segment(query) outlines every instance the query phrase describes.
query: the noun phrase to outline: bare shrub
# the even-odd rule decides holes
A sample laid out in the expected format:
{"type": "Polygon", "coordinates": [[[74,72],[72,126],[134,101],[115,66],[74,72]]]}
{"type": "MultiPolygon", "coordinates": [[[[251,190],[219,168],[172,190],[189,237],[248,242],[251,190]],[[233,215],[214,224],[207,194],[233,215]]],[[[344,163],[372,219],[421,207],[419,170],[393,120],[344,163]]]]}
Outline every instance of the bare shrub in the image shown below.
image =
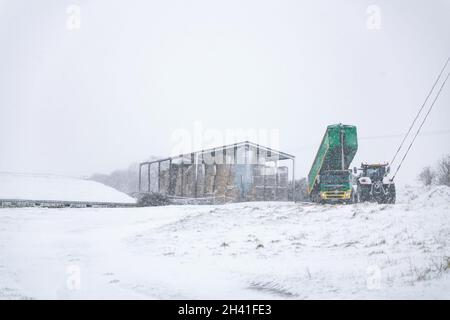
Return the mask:
{"type": "Polygon", "coordinates": [[[138,206],[140,207],[159,206],[163,206],[171,204],[169,199],[166,195],[159,193],[151,192],[153,193],[141,194],[138,198],[138,206]]]}
{"type": "Polygon", "coordinates": [[[418,176],[418,180],[424,184],[425,186],[429,186],[430,185],[435,181],[436,175],[435,171],[429,166],[426,167],[422,169],[422,170],[418,176]]]}
{"type": "Polygon", "coordinates": [[[450,155],[446,155],[438,164],[437,171],[437,178],[438,184],[443,185],[450,186],[450,155]]]}

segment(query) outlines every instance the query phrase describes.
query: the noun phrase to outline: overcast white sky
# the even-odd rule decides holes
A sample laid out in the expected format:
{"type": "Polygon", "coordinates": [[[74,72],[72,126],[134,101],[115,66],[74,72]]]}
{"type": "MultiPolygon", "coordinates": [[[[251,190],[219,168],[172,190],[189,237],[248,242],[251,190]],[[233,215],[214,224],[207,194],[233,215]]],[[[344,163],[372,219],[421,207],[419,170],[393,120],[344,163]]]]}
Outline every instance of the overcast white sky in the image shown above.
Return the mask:
{"type": "MultiPolygon", "coordinates": [[[[195,121],[199,121],[205,129],[279,129],[280,149],[297,156],[297,176],[306,176],[326,126],[338,122],[357,125],[360,139],[356,164],[363,160],[376,162],[390,159],[450,52],[450,0],[422,1],[288,1],[280,0],[128,1],[0,0],[0,171],[52,173],[83,176],[98,172],[107,173],[153,155],[167,156],[173,147],[172,134],[179,129],[193,130],[195,121]],[[367,7],[374,4],[381,10],[379,30],[367,28],[367,7]],[[74,30],[67,27],[69,5],[80,7],[80,28],[74,30]]],[[[450,82],[439,99],[398,178],[402,182],[413,181],[422,166],[435,163],[444,153],[450,153],[450,82]]]]}

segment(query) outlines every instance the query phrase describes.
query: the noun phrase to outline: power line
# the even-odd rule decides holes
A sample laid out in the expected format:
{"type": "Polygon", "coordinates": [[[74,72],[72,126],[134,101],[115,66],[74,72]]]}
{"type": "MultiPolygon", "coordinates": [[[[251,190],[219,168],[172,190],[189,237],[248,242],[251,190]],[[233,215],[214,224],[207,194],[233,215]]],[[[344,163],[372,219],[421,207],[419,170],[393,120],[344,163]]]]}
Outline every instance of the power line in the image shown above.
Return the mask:
{"type": "MultiPolygon", "coordinates": [[[[389,138],[395,138],[402,137],[405,135],[401,134],[388,134],[384,135],[370,136],[360,137],[359,140],[375,140],[389,138]]],[[[437,135],[446,134],[450,133],[450,130],[437,130],[435,131],[428,131],[422,132],[421,136],[430,135],[437,135]]]]}
{"type": "MultiPolygon", "coordinates": [[[[396,134],[388,134],[384,135],[368,136],[358,137],[358,140],[375,140],[390,139],[394,138],[403,137],[403,133],[398,133],[396,134]]],[[[450,130],[437,130],[433,131],[425,131],[421,133],[421,136],[425,136],[440,135],[449,134],[450,130]]],[[[303,149],[316,147],[316,144],[306,144],[298,146],[294,149],[293,148],[293,152],[303,150],[303,149]]]]}
{"type": "Polygon", "coordinates": [[[402,159],[398,167],[391,180],[393,181],[396,175],[400,169],[402,164],[404,161],[420,131],[428,116],[433,108],[433,107],[448,79],[450,75],[450,71],[441,85],[439,90],[430,107],[427,112],[411,142],[402,159]]]}
{"type": "Polygon", "coordinates": [[[420,108],[407,132],[404,137],[392,159],[390,163],[392,165],[395,159],[399,153],[402,147],[410,133],[414,125],[422,111],[426,104],[434,89],[436,85],[440,79],[447,65],[450,60],[450,56],[448,58],[440,72],[437,78],[423,103],[420,108]]]}

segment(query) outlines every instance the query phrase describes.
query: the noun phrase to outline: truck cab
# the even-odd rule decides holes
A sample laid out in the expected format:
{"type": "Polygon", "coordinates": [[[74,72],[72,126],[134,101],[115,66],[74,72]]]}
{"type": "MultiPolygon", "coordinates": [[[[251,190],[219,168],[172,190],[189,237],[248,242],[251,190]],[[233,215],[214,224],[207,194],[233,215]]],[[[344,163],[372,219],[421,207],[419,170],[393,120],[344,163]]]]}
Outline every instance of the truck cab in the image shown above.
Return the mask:
{"type": "Polygon", "coordinates": [[[318,178],[318,193],[320,202],[346,202],[351,203],[355,202],[355,194],[353,191],[353,176],[350,170],[329,170],[321,173],[318,178]]]}

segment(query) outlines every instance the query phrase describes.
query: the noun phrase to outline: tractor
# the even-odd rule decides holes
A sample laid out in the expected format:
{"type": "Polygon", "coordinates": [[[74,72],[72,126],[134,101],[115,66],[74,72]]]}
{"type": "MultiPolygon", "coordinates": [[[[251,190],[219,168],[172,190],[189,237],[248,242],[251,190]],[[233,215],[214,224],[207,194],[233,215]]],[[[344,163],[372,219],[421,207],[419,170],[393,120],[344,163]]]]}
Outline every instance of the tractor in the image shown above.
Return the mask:
{"type": "Polygon", "coordinates": [[[357,192],[357,202],[363,202],[367,201],[376,202],[380,204],[393,204],[396,200],[396,194],[395,185],[393,181],[387,177],[390,171],[389,163],[377,164],[372,164],[362,163],[360,168],[354,168],[354,173],[357,174],[358,170],[362,172],[356,176],[357,192]]]}

